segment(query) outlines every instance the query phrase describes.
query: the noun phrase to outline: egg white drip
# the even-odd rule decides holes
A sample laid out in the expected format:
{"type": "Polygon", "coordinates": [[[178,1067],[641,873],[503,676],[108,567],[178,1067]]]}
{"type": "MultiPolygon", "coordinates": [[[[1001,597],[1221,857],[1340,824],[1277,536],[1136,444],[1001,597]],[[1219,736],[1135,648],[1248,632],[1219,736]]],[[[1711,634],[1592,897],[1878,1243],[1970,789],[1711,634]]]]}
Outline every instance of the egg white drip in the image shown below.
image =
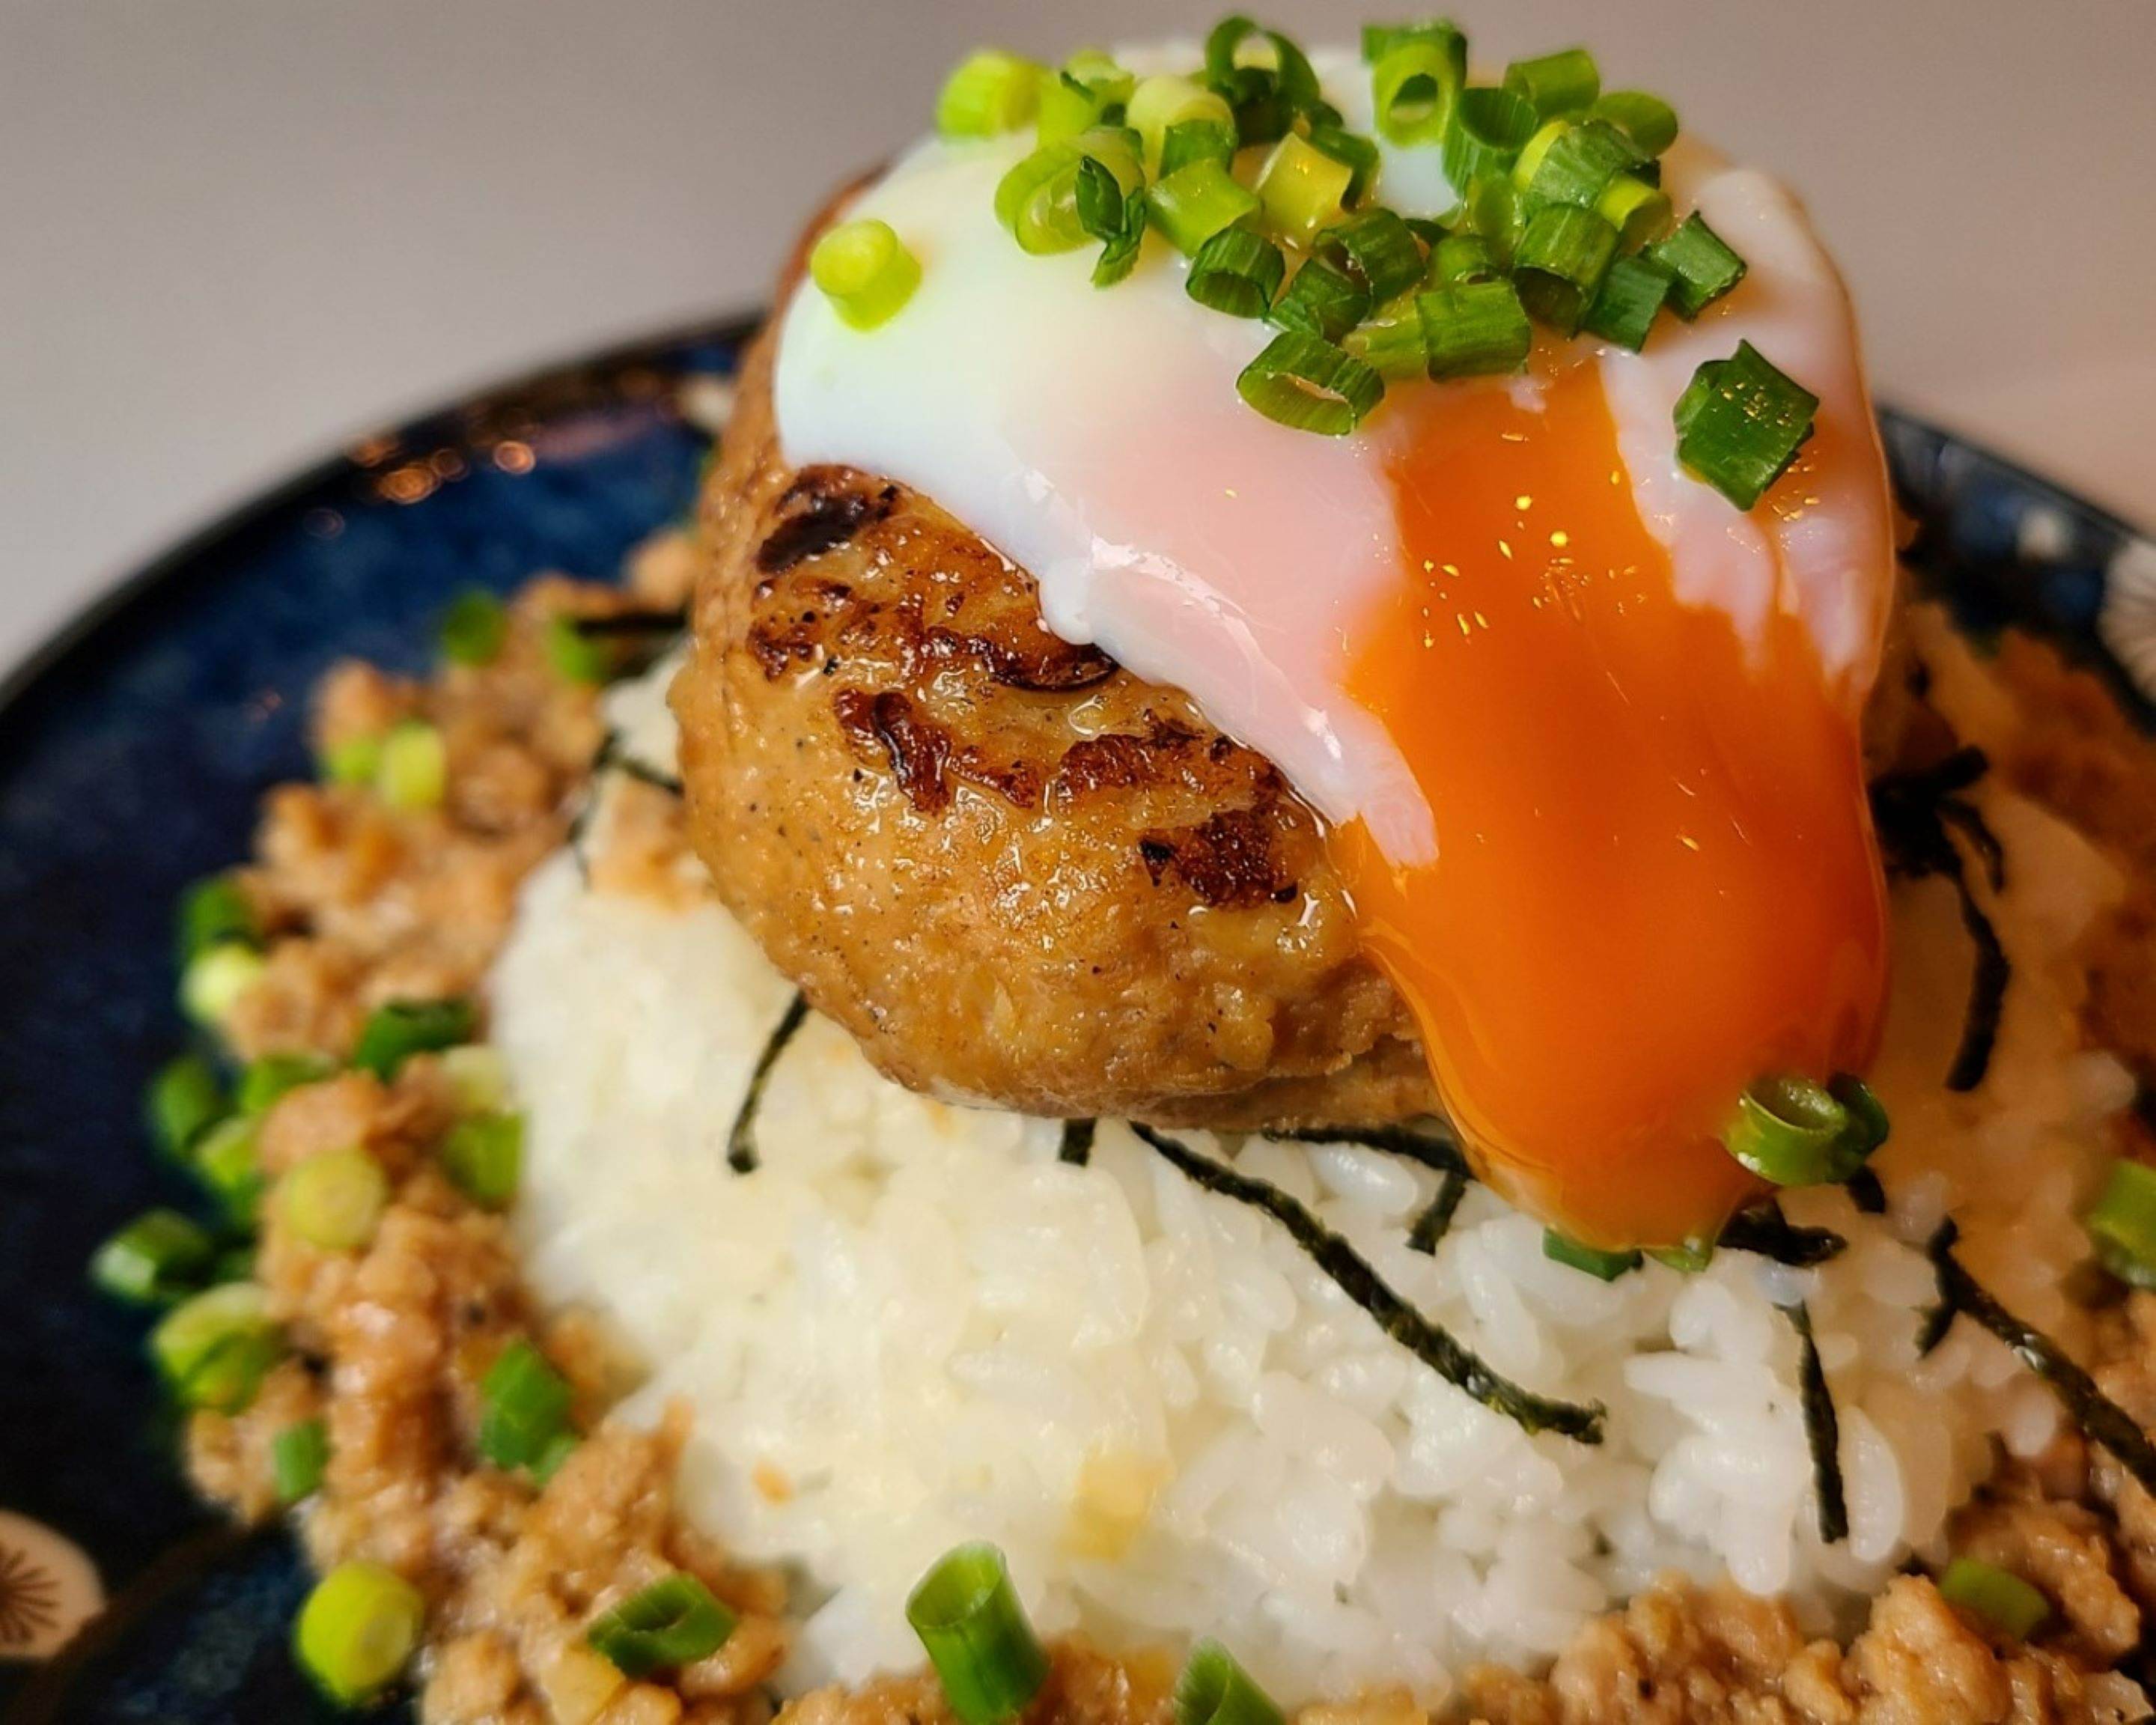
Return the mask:
{"type": "MultiPolygon", "coordinates": [[[[922,492],[1035,578],[1047,625],[1066,641],[1096,644],[1137,675],[1184,691],[1214,725],[1273,760],[1305,799],[1334,823],[1363,819],[1383,853],[1404,867],[1435,858],[1436,824],[1402,751],[1343,685],[1361,623],[1394,591],[1402,574],[1383,411],[1353,436],[1331,439],[1276,425],[1240,401],[1235,379],[1275,331],[1200,306],[1183,291],[1187,263],[1153,235],[1129,279],[1109,290],[1091,285],[1096,246],[1052,257],[1024,254],[993,215],[997,182],[1032,146],[1030,134],[973,143],[921,142],[859,196],[846,213],[888,221],[921,261],[921,285],[898,316],[870,332],[851,330],[805,281],[784,312],[773,388],[781,451],[788,464],[840,463],[890,477],[922,492]]],[[[1794,202],[1759,175],[1734,172],[1703,176],[1697,200],[1752,266],[1743,303],[1687,329],[1666,320],[1642,357],[1612,352],[1601,362],[1621,449],[1644,519],[1672,555],[1683,599],[1724,609],[1749,639],[1777,603],[1805,619],[1827,666],[1861,701],[1873,673],[1884,607],[1884,501],[1868,494],[1826,497],[1794,521],[1765,529],[1676,466],[1671,409],[1700,359],[1727,356],[1742,336],[1822,396],[1821,414],[1868,416],[1845,295],[1794,202]]],[[[1454,202],[1435,149],[1384,149],[1378,195],[1404,214],[1433,214],[1454,202]]],[[[1368,75],[1350,54],[1313,55],[1327,94],[1353,127],[1369,131],[1368,75]]],[[[1193,51],[1124,55],[1134,68],[1195,63],[1193,51]]]]}

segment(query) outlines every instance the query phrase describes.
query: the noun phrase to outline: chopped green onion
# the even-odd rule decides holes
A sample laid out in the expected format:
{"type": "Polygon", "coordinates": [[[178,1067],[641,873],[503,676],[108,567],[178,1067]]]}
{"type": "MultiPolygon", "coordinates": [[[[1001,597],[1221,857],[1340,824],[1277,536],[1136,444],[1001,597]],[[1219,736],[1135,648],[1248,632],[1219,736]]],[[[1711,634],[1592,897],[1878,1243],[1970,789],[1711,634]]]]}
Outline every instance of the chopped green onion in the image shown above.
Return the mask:
{"type": "Polygon", "coordinates": [[[1513,62],[1506,69],[1503,87],[1530,103],[1543,118],[1574,116],[1588,110],[1600,92],[1600,74],[1594,56],[1584,48],[1575,48],[1530,59],[1513,62]]]}
{"type": "Polygon", "coordinates": [[[268,968],[262,954],[253,946],[228,941],[201,952],[188,963],[182,976],[180,998],[184,1010],[195,1023],[207,1029],[220,1029],[244,996],[260,980],[268,968]]]}
{"type": "Polygon", "coordinates": [[[1602,1250],[1573,1240],[1552,1230],[1545,1229],[1543,1239],[1543,1255],[1549,1260],[1560,1263],[1608,1283],[1641,1266],[1643,1257],[1639,1250],[1602,1250]]]}
{"type": "Polygon", "coordinates": [[[1094,127],[1071,137],[1045,144],[1014,166],[999,181],[993,200],[997,218],[1028,254],[1045,254],[1073,249],[1084,244],[1088,235],[1076,208],[1081,163],[1090,158],[1108,171],[1126,196],[1137,193],[1143,180],[1136,135],[1119,128],[1094,127]]]}
{"type": "Polygon", "coordinates": [[[515,1198],[520,1178],[525,1127],[522,1117],[512,1113],[485,1113],[460,1121],[449,1132],[440,1153],[444,1169],[454,1183],[475,1203],[487,1209],[502,1209],[515,1198]]]}
{"type": "Polygon", "coordinates": [[[1620,250],[1633,251],[1661,234],[1668,225],[1673,210],[1670,198],[1658,187],[1630,172],[1614,177],[1595,203],[1595,212],[1620,233],[1620,250]]]}
{"type": "Polygon", "coordinates": [[[938,133],[947,138],[991,136],[1018,129],[1033,119],[1045,69],[1028,59],[998,49],[988,49],[971,54],[949,74],[938,96],[936,117],[938,133]]]}
{"type": "Polygon", "coordinates": [[[1002,1553],[992,1545],[976,1543],[958,1547],[940,1559],[913,1590],[906,1603],[906,1617],[926,1650],[952,1712],[963,1725],[1002,1725],[1024,1712],[1049,1674],[1049,1658],[1035,1635],[1010,1580],[1002,1553]]]}
{"type": "Polygon", "coordinates": [[[1491,173],[1471,182],[1460,210],[1457,229],[1483,238],[1499,264],[1508,267],[1525,225],[1522,198],[1508,176],[1491,173]]]}
{"type": "Polygon", "coordinates": [[[470,1000],[460,998],[433,1001],[396,1001],[377,1009],[366,1021],[352,1057],[352,1064],[387,1082],[393,1080],[407,1059],[419,1053],[436,1052],[470,1041],[477,1026],[477,1010],[470,1000]]]}
{"type": "Polygon", "coordinates": [[[2123,1158],[2112,1163],[2102,1190],[2084,1219],[2084,1224],[2095,1243],[2099,1261],[2112,1274],[2133,1286],[2156,1289],[2156,1168],[2123,1158]]]}
{"type": "Polygon", "coordinates": [[[1145,196],[1152,220],[1179,250],[1192,255],[1215,234],[1255,213],[1260,207],[1258,197],[1235,182],[1219,162],[1201,159],[1182,166],[1148,187],[1145,196]]]}
{"type": "Polygon", "coordinates": [[[1353,431],[1383,398],[1385,385],[1378,372],[1341,349],[1317,337],[1292,331],[1281,333],[1239,375],[1236,388],[1245,402],[1278,424],[1327,435],[1344,435],[1353,431]]]}
{"type": "Polygon", "coordinates": [[[1373,60],[1372,74],[1373,124],[1385,141],[1401,146],[1441,144],[1451,123],[1466,80],[1466,40],[1456,30],[1443,35],[1409,35],[1392,43],[1373,60]]]}
{"type": "Polygon", "coordinates": [[[330,1441],[326,1421],[318,1417],[295,1423],[278,1432],[270,1443],[270,1457],[272,1476],[280,1503],[288,1507],[314,1494],[321,1486],[330,1454],[330,1441]]]}
{"type": "Polygon", "coordinates": [[[1642,153],[1650,157],[1658,157],[1668,150],[1678,134],[1680,122],[1673,109],[1661,98],[1640,91],[1618,91],[1604,95],[1589,109],[1589,118],[1618,126],[1642,153]]]}
{"type": "Polygon", "coordinates": [[[1850,1074],[1838,1074],[1829,1081],[1829,1091],[1848,1111],[1850,1120],[1848,1151],[1861,1163],[1887,1142],[1891,1134],[1891,1121],[1883,1104],[1863,1081],[1850,1074]]]}
{"type": "Polygon", "coordinates": [[[393,726],[382,741],[376,787],[377,794],[386,806],[403,812],[423,812],[440,807],[447,788],[447,749],[442,733],[436,726],[420,720],[407,719],[393,726]]]}
{"type": "Polygon", "coordinates": [[[1205,83],[1228,100],[1235,110],[1241,143],[1270,142],[1284,136],[1297,116],[1320,116],[1337,124],[1339,116],[1322,101],[1318,80],[1305,54],[1287,38],[1276,32],[1260,29],[1247,18],[1233,15],[1215,26],[1205,42],[1205,83]],[[1272,55],[1270,65],[1245,59],[1240,50],[1253,35],[1260,39],[1272,55]]]}
{"type": "Polygon", "coordinates": [[[1741,510],[1749,510],[1787,469],[1811,434],[1819,400],[1767,361],[1748,342],[1742,341],[1731,359],[1702,362],[1675,408],[1678,459],[1690,472],[1719,490],[1741,510]]]}
{"type": "Polygon", "coordinates": [[[263,1377],[282,1354],[281,1337],[269,1316],[267,1292],[252,1281],[226,1283],[192,1296],[166,1316],[150,1333],[151,1353],[169,1385],[187,1404],[230,1413],[240,1410],[252,1400],[263,1377]]]}
{"type": "Polygon", "coordinates": [[[587,1631],[587,1642],[632,1681],[696,1662],[715,1654],[731,1636],[738,1620],[701,1579],[685,1572],[676,1572],[653,1582],[596,1619],[587,1631]]]}
{"type": "Polygon", "coordinates": [[[1208,1639],[1194,1645],[1173,1691],[1172,1703],[1175,1725],[1286,1725],[1282,1711],[1218,1640],[1208,1639]]]}
{"type": "Polygon", "coordinates": [[[238,880],[229,874],[219,874],[195,883],[182,896],[177,919],[177,961],[182,967],[210,948],[224,944],[259,945],[263,933],[252,905],[238,880]]]}
{"type": "Polygon", "coordinates": [[[90,1262],[91,1282],[106,1294],[138,1304],[163,1304],[183,1296],[201,1282],[214,1260],[215,1246],[208,1233],[191,1219],[171,1209],[157,1209],[137,1217],[102,1243],[90,1262]]]}
{"type": "Polygon", "coordinates": [[[530,1342],[520,1338],[506,1348],[482,1380],[482,1411],[476,1444],[483,1457],[494,1465],[506,1469],[534,1466],[568,1427],[572,1394],[567,1383],[530,1342]]]}
{"type": "Polygon", "coordinates": [[[204,1134],[191,1156],[192,1169],[234,1224],[250,1228],[255,1220],[264,1183],[258,1153],[259,1120],[244,1114],[225,1120],[204,1134]]]}
{"type": "Polygon", "coordinates": [[[1738,285],[1748,267],[1695,210],[1674,232],[1650,248],[1648,254],[1671,269],[1675,276],[1670,302],[1680,316],[1689,321],[1738,285]]]}
{"type": "Polygon", "coordinates": [[[440,1056],[441,1070],[455,1094],[459,1109],[466,1115],[490,1113],[505,1109],[511,1097],[511,1081],[506,1062],[498,1050],[485,1044],[470,1044],[444,1050],[440,1056]]]}
{"type": "Polygon", "coordinates": [[[300,1162],[285,1175],[277,1191],[278,1209],[287,1225],[300,1240],[325,1250],[344,1251],[362,1247],[372,1240],[389,1199],[389,1180],[378,1163],[363,1149],[355,1147],[317,1153],[300,1162]]]}
{"type": "Polygon", "coordinates": [[[372,1563],[349,1562],[337,1565],[316,1584],[302,1606],[294,1631],[294,1650],[297,1661],[331,1702],[349,1707],[375,1697],[396,1681],[418,1648],[425,1614],[424,1598],[412,1583],[387,1568],[372,1563]]]}
{"type": "Polygon", "coordinates": [[[1340,340],[1344,349],[1389,381],[1424,377],[1428,374],[1428,352],[1424,343],[1422,321],[1413,295],[1404,295],[1378,309],[1340,340]]]}
{"type": "Polygon", "coordinates": [[[1382,158],[1377,146],[1368,139],[1335,125],[1312,126],[1307,138],[1312,146],[1349,167],[1351,174],[1344,200],[1351,208],[1362,203],[1379,171],[1382,158]]]}
{"type": "Polygon", "coordinates": [[[1167,127],[1159,160],[1159,176],[1164,179],[1194,162],[1210,162],[1225,172],[1231,166],[1236,146],[1236,135],[1233,126],[1201,119],[1178,121],[1167,127]]]}
{"type": "Polygon", "coordinates": [[[1501,280],[1481,283],[1460,282],[1440,286],[1417,295],[1414,303],[1420,320],[1428,376],[1439,379],[1515,372],[1524,364],[1532,345],[1532,331],[1518,294],[1511,280],[1501,280]]]}
{"type": "Polygon", "coordinates": [[[241,1075],[234,1101],[240,1113],[263,1114],[290,1091],[325,1079],[335,1070],[334,1064],[323,1056],[310,1054],[272,1054],[250,1062],[241,1075]]]}
{"type": "Polygon", "coordinates": [[[200,1055],[191,1054],[177,1057],[162,1067],[153,1077],[145,1096],[145,1111],[154,1142],[167,1155],[183,1158],[206,1132],[225,1116],[228,1104],[215,1070],[200,1055]]]}
{"type": "Polygon", "coordinates": [[[1208,307],[1235,316],[1255,318],[1265,316],[1285,274],[1285,260],[1280,249],[1271,242],[1245,229],[1229,228],[1206,241],[1193,260],[1185,285],[1190,297],[1208,307]]]}
{"type": "Polygon", "coordinates": [[[1320,235],[1314,248],[1317,255],[1346,270],[1363,282],[1372,300],[1381,303],[1419,284],[1425,265],[1422,250],[1405,222],[1393,211],[1379,207],[1362,211],[1320,235]]]}
{"type": "Polygon", "coordinates": [[[1466,39],[1459,28],[1448,19],[1433,18],[1413,23],[1399,25],[1363,24],[1359,38],[1361,59],[1373,65],[1394,49],[1412,42],[1433,43],[1447,46],[1457,43],[1463,68],[1465,64],[1466,39]]]}
{"type": "Polygon", "coordinates": [[[1532,203],[1557,203],[1594,209],[1614,180],[1640,165],[1643,157],[1620,131],[1602,121],[1559,123],[1543,128],[1513,166],[1513,179],[1532,203]]]}
{"type": "Polygon", "coordinates": [[[1068,59],[1059,73],[1041,79],[1036,123],[1038,141],[1045,144],[1068,140],[1104,123],[1122,123],[1122,110],[1132,97],[1137,80],[1099,50],[1084,50],[1068,59]]]}
{"type": "Polygon", "coordinates": [[[213,1266],[211,1279],[213,1285],[252,1281],[258,1264],[254,1246],[249,1244],[228,1246],[219,1253],[213,1266]]]}
{"type": "Polygon", "coordinates": [[[1856,1172],[1876,1145],[1866,1128],[1853,1122],[1850,1109],[1825,1086],[1796,1076],[1775,1076],[1754,1081],[1740,1098],[1736,1116],[1724,1132],[1723,1141],[1731,1155],[1746,1168],[1774,1185],[1788,1187],[1837,1183],[1856,1172]]]}
{"type": "Polygon", "coordinates": [[[1940,1594],[1951,1604],[1980,1617],[2008,1638],[2025,1641],[2051,1616],[2051,1608],[2042,1591],[2007,1570],[1972,1558],[1956,1558],[1937,1582],[1940,1594]]]}
{"type": "Polygon", "coordinates": [[[1171,171],[1163,158],[1168,134],[1173,127],[1199,122],[1214,129],[1211,136],[1224,141],[1226,157],[1234,153],[1235,114],[1224,97],[1188,77],[1163,74],[1140,80],[1128,100],[1125,122],[1141,136],[1145,164],[1162,173],[1171,171]]]}
{"type": "Polygon", "coordinates": [[[322,751],[318,763],[320,775],[327,784],[349,788],[372,787],[378,773],[382,742],[380,737],[362,736],[348,738],[322,751]]]}
{"type": "Polygon", "coordinates": [[[1669,292],[1673,275],[1666,266],[1643,256],[1619,259],[1612,266],[1585,320],[1584,327],[1593,334],[1635,352],[1641,349],[1669,292]]]}
{"type": "Polygon", "coordinates": [[[1467,186],[1478,176],[1506,173],[1538,126],[1538,119],[1532,105],[1508,91],[1493,87],[1473,87],[1462,91],[1443,140],[1443,162],[1448,181],[1455,187],[1467,186]]]}
{"type": "Polygon", "coordinates": [[[1591,210],[1556,203],[1545,205],[1527,220],[1513,259],[1514,284],[1521,301],[1534,318],[1568,336],[1581,326],[1616,255],[1618,233],[1591,210]]]}
{"type": "Polygon", "coordinates": [[[1088,237],[1114,241],[1123,234],[1126,226],[1126,200],[1120,182],[1101,163],[1088,156],[1079,162],[1075,191],[1075,208],[1081,229],[1088,237]]]}
{"type": "Polygon", "coordinates": [[[829,298],[841,321],[855,330],[868,331],[882,325],[904,307],[919,285],[921,273],[919,261],[888,223],[873,218],[843,222],[822,234],[810,254],[809,271],[815,285],[829,298]]]}
{"type": "Polygon", "coordinates": [[[483,589],[471,589],[458,596],[444,614],[439,630],[440,646],[445,657],[454,664],[474,667],[487,665],[498,657],[508,633],[508,610],[499,596],[483,589]]]}
{"type": "Polygon", "coordinates": [[[1487,240],[1477,234],[1466,233],[1446,235],[1432,248],[1428,263],[1428,277],[1432,286],[1456,283],[1485,283],[1497,280],[1502,274],[1487,240]]]}
{"type": "Polygon", "coordinates": [[[1269,226],[1299,243],[1307,243],[1320,229],[1344,218],[1347,193],[1355,175],[1351,167],[1318,149],[1297,135],[1289,134],[1280,140],[1261,167],[1254,187],[1269,226]]]}
{"type": "Polygon", "coordinates": [[[580,1440],[573,1431],[565,1430],[556,1434],[543,1448],[537,1460],[531,1463],[529,1470],[534,1483],[543,1489],[578,1447],[580,1440]]]}
{"type": "Polygon", "coordinates": [[[1321,257],[1312,257],[1300,268],[1288,287],[1272,306],[1270,316],[1275,325],[1337,342],[1368,315],[1371,300],[1365,288],[1342,270],[1321,257]]]}
{"type": "Polygon", "coordinates": [[[577,619],[563,614],[549,617],[542,631],[542,647],[551,670],[565,681],[593,686],[603,685],[613,674],[613,659],[608,643],[595,636],[588,635],[577,626],[577,619]]]}

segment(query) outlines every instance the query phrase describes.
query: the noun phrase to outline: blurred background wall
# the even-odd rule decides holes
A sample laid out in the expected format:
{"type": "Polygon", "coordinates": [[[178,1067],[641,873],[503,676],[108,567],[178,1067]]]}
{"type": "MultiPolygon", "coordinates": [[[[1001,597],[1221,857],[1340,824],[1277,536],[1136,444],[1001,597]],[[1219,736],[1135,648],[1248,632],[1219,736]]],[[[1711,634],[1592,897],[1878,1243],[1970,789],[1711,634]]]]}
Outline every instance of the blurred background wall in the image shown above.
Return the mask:
{"type": "MultiPolygon", "coordinates": [[[[782,246],[831,183],[923,126],[941,72],[968,46],[993,40],[1051,57],[1086,41],[1203,30],[1223,0],[1071,0],[1054,7],[978,0],[0,0],[0,662],[163,540],[377,423],[549,357],[759,300],[782,246]]],[[[1856,285],[1881,395],[2004,447],[2147,522],[2156,511],[2156,3],[2121,0],[1458,0],[1485,60],[1588,40],[1614,82],[1666,92],[1690,126],[1798,184],[1856,285]]],[[[1350,37],[1361,15],[1333,0],[1271,0],[1268,18],[1312,39],[1350,37]]]]}

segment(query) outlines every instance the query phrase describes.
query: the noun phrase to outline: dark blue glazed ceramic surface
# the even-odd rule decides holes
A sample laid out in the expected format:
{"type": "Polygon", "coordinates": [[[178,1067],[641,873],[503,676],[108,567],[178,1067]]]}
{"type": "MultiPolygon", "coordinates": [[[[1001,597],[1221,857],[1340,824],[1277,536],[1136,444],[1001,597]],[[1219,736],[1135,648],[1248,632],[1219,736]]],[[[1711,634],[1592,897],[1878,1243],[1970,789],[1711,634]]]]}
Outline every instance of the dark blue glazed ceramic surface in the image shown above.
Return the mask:
{"type": "MultiPolygon", "coordinates": [[[[263,789],[307,770],[301,723],[308,690],[331,660],[352,654],[415,670],[432,656],[435,623],[449,595],[475,583],[506,589],[541,568],[606,578],[633,542],[686,508],[707,440],[684,409],[734,364],[741,330],[729,325],[571,367],[427,418],[307,475],[157,563],[56,642],[0,693],[0,1720],[17,1722],[259,1722],[330,1717],[290,1665],[285,1635],[305,1582],[281,1535],[237,1536],[192,1501],[176,1467],[174,1435],[140,1353],[145,1322],[94,1296],[82,1277],[86,1256],[111,1229],[152,1203],[190,1201],[184,1181],[149,1153],[138,1115],[145,1080],[180,1041],[169,934],[172,902],[185,884],[241,856],[263,789]],[[85,1556],[100,1576],[109,1609],[57,1658],[10,1660],[65,1603],[54,1578],[85,1556]]],[[[1886,431],[1904,501],[1921,526],[1912,559],[1974,632],[2030,627],[2101,669],[2145,716],[2156,711],[2156,544],[2009,465],[1892,413],[1886,431]]]]}

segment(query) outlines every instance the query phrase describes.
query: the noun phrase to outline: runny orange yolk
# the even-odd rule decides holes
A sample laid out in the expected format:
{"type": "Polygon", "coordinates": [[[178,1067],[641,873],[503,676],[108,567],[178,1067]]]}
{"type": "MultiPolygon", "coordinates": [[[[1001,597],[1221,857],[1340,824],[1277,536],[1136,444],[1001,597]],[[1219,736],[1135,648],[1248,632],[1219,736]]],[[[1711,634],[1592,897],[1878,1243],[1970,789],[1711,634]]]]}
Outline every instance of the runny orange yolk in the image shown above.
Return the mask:
{"type": "MultiPolygon", "coordinates": [[[[1667,554],[1640,520],[1595,366],[1581,362],[1546,379],[1541,410],[1520,407],[1502,384],[1400,393],[1406,424],[1389,468],[1408,576],[1396,612],[1373,619],[1348,685],[1396,739],[1435,816],[1438,855],[1427,866],[1395,869],[1359,822],[1335,835],[1368,947],[1414,1012],[1443,1101],[1486,1179],[1510,1199],[1573,1238],[1598,1246],[1669,1245],[1712,1236],[1758,1188],[1717,1141],[1745,1085],[1771,1072],[1825,1077],[1865,1067],[1874,1052],[1887,983],[1884,888],[1866,808],[1855,702],[1831,686],[1804,621],[1780,613],[1752,640],[1720,609],[1679,603],[1667,554]]],[[[1762,521],[1826,462],[1863,458],[1821,438],[1758,509],[1762,521]]]]}

